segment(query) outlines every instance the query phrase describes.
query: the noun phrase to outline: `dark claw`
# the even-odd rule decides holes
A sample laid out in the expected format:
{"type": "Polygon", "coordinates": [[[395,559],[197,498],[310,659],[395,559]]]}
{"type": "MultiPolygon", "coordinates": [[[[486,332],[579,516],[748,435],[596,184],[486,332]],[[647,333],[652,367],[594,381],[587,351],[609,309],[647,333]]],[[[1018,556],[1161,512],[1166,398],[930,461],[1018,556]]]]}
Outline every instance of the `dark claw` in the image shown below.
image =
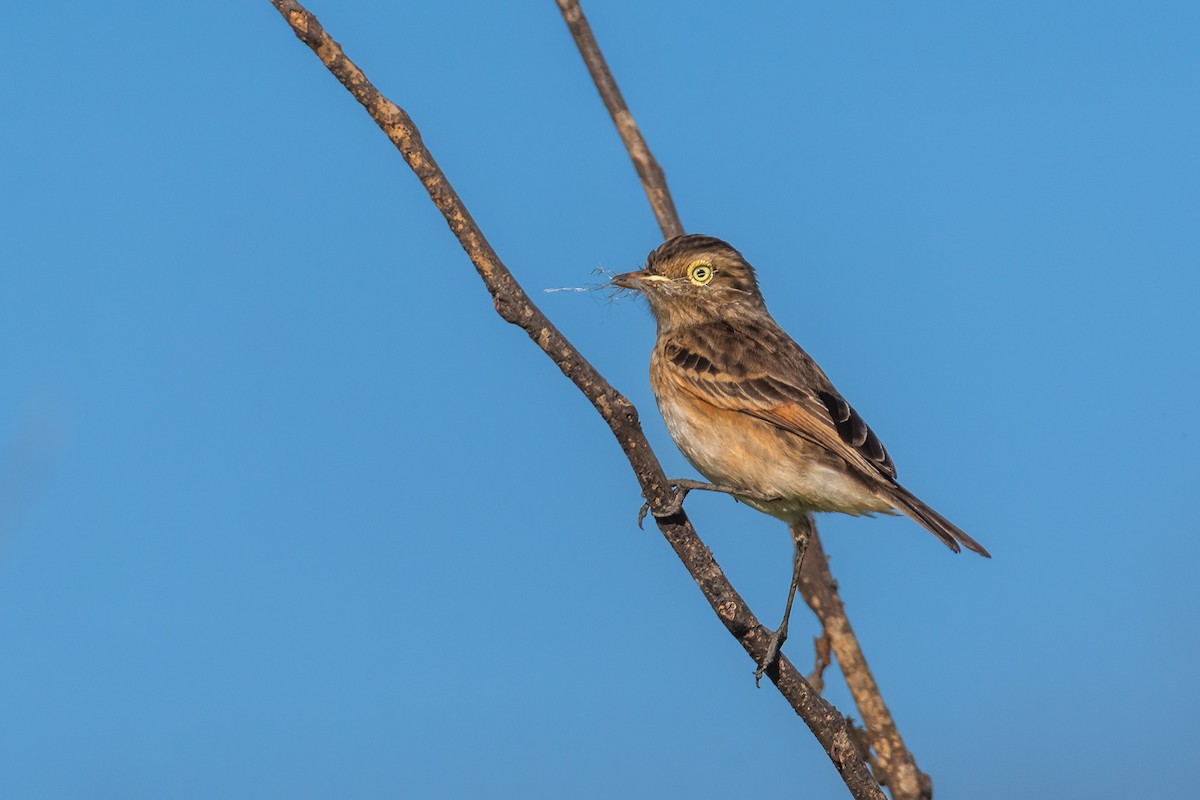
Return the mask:
{"type": "Polygon", "coordinates": [[[782,647],[787,638],[786,625],[772,633],[766,656],[758,666],[754,673],[755,677],[756,687],[759,687],[762,677],[766,674],[768,670],[775,666],[778,662],[782,647]]]}
{"type": "Polygon", "coordinates": [[[665,518],[673,516],[679,513],[682,509],[684,500],[690,491],[690,488],[678,488],[676,484],[671,484],[671,488],[675,488],[675,494],[672,500],[661,510],[653,513],[658,518],[665,518]]]}
{"type": "Polygon", "coordinates": [[[682,510],[683,502],[691,488],[681,488],[675,483],[670,483],[670,487],[675,489],[675,494],[672,500],[660,510],[652,511],[649,501],[642,505],[637,518],[639,529],[643,529],[643,522],[648,513],[652,513],[658,519],[671,517],[677,514],[682,510]]]}

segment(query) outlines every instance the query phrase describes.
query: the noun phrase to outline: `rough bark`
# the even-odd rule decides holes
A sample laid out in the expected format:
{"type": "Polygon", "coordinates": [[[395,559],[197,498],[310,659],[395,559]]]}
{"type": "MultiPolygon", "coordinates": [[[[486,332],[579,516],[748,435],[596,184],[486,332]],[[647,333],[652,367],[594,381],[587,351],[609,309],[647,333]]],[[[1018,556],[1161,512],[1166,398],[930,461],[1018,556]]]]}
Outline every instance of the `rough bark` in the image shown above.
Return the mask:
{"type": "MultiPolygon", "coordinates": [[[[479,273],[501,318],[522,328],[588,398],[612,431],[631,466],[652,510],[668,509],[675,494],[641,429],[636,409],[595,370],[537,308],[493,250],[430,153],[408,114],[381,94],[306,9],[295,0],[271,0],[298,37],[311,48],[325,66],[359,102],[398,150],[421,182],[479,273]]],[[[719,619],[754,660],[765,657],[769,634],[727,579],[683,512],[656,519],[659,529],[692,576],[719,619]]],[[[856,750],[852,733],[842,714],[816,692],[789,660],[781,656],[778,665],[767,672],[769,678],[817,738],[854,797],[883,800],[883,793],[856,750]]],[[[647,191],[665,232],[681,230],[658,166],[650,157],[644,182],[655,182],[667,202],[647,191]]]]}

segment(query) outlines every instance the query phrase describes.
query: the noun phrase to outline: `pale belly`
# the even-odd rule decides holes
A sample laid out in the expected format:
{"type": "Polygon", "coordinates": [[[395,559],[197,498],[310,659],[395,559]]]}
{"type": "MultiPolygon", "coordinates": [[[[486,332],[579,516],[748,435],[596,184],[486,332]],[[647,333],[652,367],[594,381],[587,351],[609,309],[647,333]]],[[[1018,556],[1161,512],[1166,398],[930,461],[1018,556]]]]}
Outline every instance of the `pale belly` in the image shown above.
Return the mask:
{"type": "Polygon", "coordinates": [[[759,510],[785,520],[794,520],[808,513],[830,511],[857,515],[876,512],[893,513],[893,506],[847,472],[848,467],[812,443],[747,415],[699,404],[687,396],[668,398],[658,395],[658,404],[669,432],[683,454],[696,469],[713,483],[750,490],[781,499],[768,502],[739,497],[742,501],[759,510]]]}

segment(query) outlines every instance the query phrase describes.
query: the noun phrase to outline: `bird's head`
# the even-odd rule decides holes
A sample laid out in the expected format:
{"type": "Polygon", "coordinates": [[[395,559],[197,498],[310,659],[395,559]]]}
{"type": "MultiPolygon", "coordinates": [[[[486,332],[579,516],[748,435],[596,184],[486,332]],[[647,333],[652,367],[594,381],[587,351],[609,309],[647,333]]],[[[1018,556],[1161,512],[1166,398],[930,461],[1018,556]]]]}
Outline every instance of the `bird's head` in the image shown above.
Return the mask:
{"type": "Polygon", "coordinates": [[[611,282],[617,286],[638,291],[646,297],[661,327],[672,327],[677,324],[723,318],[740,310],[764,310],[764,305],[753,268],[736,249],[716,237],[694,234],[686,234],[669,239],[649,254],[644,269],[616,276],[611,282]]]}

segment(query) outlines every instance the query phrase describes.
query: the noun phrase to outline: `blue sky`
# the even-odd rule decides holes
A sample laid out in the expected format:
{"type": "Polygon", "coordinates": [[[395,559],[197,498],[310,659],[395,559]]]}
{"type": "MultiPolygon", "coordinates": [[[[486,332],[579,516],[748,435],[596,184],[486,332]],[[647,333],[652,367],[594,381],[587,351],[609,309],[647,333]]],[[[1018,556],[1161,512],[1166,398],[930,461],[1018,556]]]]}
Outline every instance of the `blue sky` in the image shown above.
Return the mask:
{"type": "MultiPolygon", "coordinates": [[[[398,154],[265,0],[192,6],[18,4],[7,12],[10,75],[1,85],[0,394],[0,794],[6,797],[736,797],[755,792],[843,796],[825,755],[772,689],[755,690],[750,659],[723,630],[658,533],[637,531],[638,488],[612,437],[584,399],[522,333],[499,320],[469,263],[398,154]]],[[[1196,485],[1200,268],[1200,11],[1190,3],[765,4],[605,2],[585,7],[627,99],[666,171],[686,228],[727,238],[757,266],[769,307],[885,440],[907,485],[989,547],[994,560],[953,555],[907,519],[823,519],[820,526],[849,611],[902,732],[943,798],[1167,796],[1189,780],[1198,691],[1196,485]]],[[[669,473],[693,476],[659,421],[645,376],[654,325],[639,302],[541,289],[594,284],[593,269],[631,270],[660,239],[638,184],[553,3],[329,3],[310,7],[384,92],[407,109],[502,258],[584,355],[634,401],[669,473]]],[[[791,545],[781,524],[721,497],[692,496],[688,512],[734,583],[764,620],[779,616],[791,545]]],[[[787,652],[809,664],[811,616],[798,610],[787,652]]],[[[852,712],[844,686],[833,680],[828,696],[852,712]]]]}

